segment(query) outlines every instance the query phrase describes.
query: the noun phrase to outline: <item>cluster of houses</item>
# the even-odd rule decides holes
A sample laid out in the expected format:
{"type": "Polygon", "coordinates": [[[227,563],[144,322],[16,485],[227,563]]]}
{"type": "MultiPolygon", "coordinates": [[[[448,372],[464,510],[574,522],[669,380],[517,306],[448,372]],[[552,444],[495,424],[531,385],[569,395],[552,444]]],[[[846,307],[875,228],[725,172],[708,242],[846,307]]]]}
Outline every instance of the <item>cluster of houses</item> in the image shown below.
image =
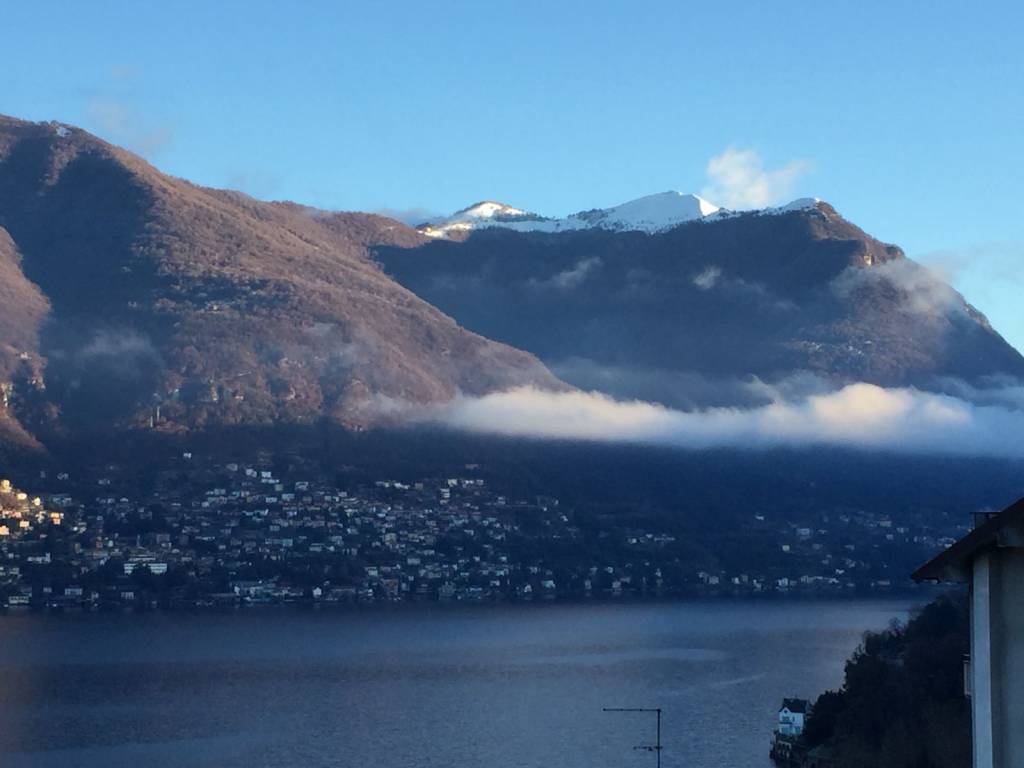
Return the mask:
{"type": "MultiPolygon", "coordinates": [[[[64,516],[61,512],[46,510],[41,497],[33,496],[14,487],[9,479],[0,479],[0,553],[9,552],[13,543],[34,538],[44,530],[64,524],[64,516]]],[[[0,584],[10,584],[6,601],[8,606],[28,606],[32,599],[32,589],[19,583],[23,559],[9,556],[0,558],[0,584]]],[[[37,552],[24,557],[24,566],[50,564],[50,552],[37,552]]]]}
{"type": "Polygon", "coordinates": [[[821,510],[815,519],[770,520],[754,512],[748,533],[773,556],[750,558],[738,566],[693,559],[693,541],[675,530],[646,529],[627,519],[606,521],[599,527],[581,523],[573,509],[549,497],[514,499],[490,487],[471,464],[456,475],[404,482],[388,479],[341,484],[307,464],[276,464],[273,457],[253,462],[212,461],[186,451],[158,469],[146,488],[113,465],[83,480],[63,472],[39,480],[51,493],[34,497],[5,485],[0,522],[0,607],[158,606],[295,602],[343,603],[418,600],[515,600],[652,595],[833,593],[893,589],[898,583],[890,565],[892,550],[934,551],[951,532],[900,523],[859,510],[821,510]]]}
{"type": "MultiPolygon", "coordinates": [[[[414,599],[468,600],[549,598],[565,594],[555,567],[542,557],[524,562],[518,551],[534,534],[523,533],[523,523],[536,527],[550,544],[572,534],[554,499],[514,501],[491,491],[481,478],[457,477],[406,483],[384,480],[343,490],[317,479],[283,479],[272,468],[234,463],[192,467],[193,456],[186,451],[177,467],[162,474],[156,489],[142,498],[119,494],[116,473],[95,479],[96,496],[82,503],[69,493],[52,493],[46,501],[59,512],[31,514],[43,501],[14,492],[4,509],[18,524],[12,535],[0,540],[0,606],[66,608],[111,605],[195,605],[310,601],[326,603],[396,601],[414,599]]],[[[588,570],[583,590],[604,582],[610,595],[630,590],[632,575],[610,565],[588,570]]],[[[651,535],[654,547],[664,540],[651,535]]]]}

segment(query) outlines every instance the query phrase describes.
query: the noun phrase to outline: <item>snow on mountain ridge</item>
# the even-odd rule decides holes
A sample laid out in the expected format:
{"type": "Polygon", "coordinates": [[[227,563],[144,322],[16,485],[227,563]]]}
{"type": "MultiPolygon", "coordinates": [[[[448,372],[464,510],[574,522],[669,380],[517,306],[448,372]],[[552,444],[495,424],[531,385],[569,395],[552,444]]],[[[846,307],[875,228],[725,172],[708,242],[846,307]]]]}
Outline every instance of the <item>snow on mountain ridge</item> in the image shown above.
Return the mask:
{"type": "Polygon", "coordinates": [[[445,220],[451,220],[459,218],[486,219],[507,216],[511,217],[529,215],[526,211],[495,201],[482,201],[459,211],[445,220]]]}
{"type": "MultiPolygon", "coordinates": [[[[640,231],[650,233],[662,232],[687,222],[711,220],[739,214],[717,206],[696,195],[671,190],[635,199],[611,208],[582,211],[561,219],[545,217],[495,201],[486,201],[467,207],[450,216],[422,225],[419,231],[430,237],[444,238],[455,232],[497,227],[519,231],[558,232],[596,228],[614,231],[640,231]]],[[[817,198],[801,198],[783,206],[763,209],[752,213],[766,215],[780,214],[814,207],[820,202],[817,198]]]]}
{"type": "Polygon", "coordinates": [[[781,206],[762,209],[759,213],[770,215],[773,214],[781,214],[794,211],[805,210],[816,207],[822,200],[815,197],[807,197],[794,200],[787,204],[781,206]]]}
{"type": "Polygon", "coordinates": [[[718,212],[720,208],[698,196],[674,191],[669,191],[636,199],[612,208],[598,211],[575,214],[573,218],[577,218],[603,228],[626,230],[658,231],[669,228],[683,222],[704,218],[718,212]]]}

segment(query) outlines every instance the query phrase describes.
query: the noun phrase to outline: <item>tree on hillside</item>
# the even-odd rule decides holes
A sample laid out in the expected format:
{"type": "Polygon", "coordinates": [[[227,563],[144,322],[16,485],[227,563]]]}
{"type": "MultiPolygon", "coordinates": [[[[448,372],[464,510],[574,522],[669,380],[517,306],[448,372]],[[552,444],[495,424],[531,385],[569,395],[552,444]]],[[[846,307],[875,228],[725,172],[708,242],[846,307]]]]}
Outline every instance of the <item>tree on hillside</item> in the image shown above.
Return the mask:
{"type": "Polygon", "coordinates": [[[827,691],[819,697],[810,716],[803,737],[808,749],[824,746],[833,757],[837,768],[969,768],[971,761],[970,707],[962,689],[963,657],[969,646],[967,603],[961,596],[943,597],[924,607],[906,626],[896,623],[884,632],[866,634],[861,645],[846,664],[844,684],[839,691],[827,691]]]}

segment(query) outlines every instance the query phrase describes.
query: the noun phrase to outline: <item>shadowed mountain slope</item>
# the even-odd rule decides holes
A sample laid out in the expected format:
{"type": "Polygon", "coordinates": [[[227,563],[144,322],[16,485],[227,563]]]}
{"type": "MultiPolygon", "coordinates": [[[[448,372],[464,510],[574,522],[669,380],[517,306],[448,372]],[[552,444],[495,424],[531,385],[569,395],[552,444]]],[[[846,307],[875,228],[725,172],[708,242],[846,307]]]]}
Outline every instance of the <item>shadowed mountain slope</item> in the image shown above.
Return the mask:
{"type": "Polygon", "coordinates": [[[461,239],[434,239],[418,247],[377,247],[375,256],[397,280],[474,331],[533,352],[569,384],[686,407],[749,402],[752,376],[771,383],[807,378],[827,387],[860,380],[886,386],[934,387],[950,377],[977,384],[998,376],[1024,377],[1024,359],[956,291],[892,246],[878,241],[840,216],[828,203],[810,200],[782,208],[750,213],[714,212],[705,218],[651,233],[595,228],[556,232],[520,231],[498,224],[466,233],[461,239]]]}

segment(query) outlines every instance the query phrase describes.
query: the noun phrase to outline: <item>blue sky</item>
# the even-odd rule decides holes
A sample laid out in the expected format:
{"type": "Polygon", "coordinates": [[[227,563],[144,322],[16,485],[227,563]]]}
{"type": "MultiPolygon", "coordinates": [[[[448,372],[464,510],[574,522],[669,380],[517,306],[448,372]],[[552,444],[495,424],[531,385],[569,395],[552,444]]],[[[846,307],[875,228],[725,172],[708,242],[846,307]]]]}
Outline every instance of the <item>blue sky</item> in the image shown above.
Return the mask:
{"type": "Polygon", "coordinates": [[[449,211],[488,197],[556,216],[667,189],[714,192],[742,203],[813,195],[827,200],[866,230],[941,268],[1017,347],[1024,349],[1024,313],[1017,308],[1024,285],[1024,220],[1019,189],[1024,167],[1024,6],[1015,3],[889,2],[577,2],[461,3],[90,2],[20,3],[0,0],[5,35],[0,84],[0,112],[35,120],[63,119],[136,150],[166,171],[205,184],[240,188],[259,197],[287,198],[327,208],[449,211]],[[728,161],[726,184],[707,175],[712,158],[728,161]],[[764,192],[744,198],[746,181],[764,192]]]}

